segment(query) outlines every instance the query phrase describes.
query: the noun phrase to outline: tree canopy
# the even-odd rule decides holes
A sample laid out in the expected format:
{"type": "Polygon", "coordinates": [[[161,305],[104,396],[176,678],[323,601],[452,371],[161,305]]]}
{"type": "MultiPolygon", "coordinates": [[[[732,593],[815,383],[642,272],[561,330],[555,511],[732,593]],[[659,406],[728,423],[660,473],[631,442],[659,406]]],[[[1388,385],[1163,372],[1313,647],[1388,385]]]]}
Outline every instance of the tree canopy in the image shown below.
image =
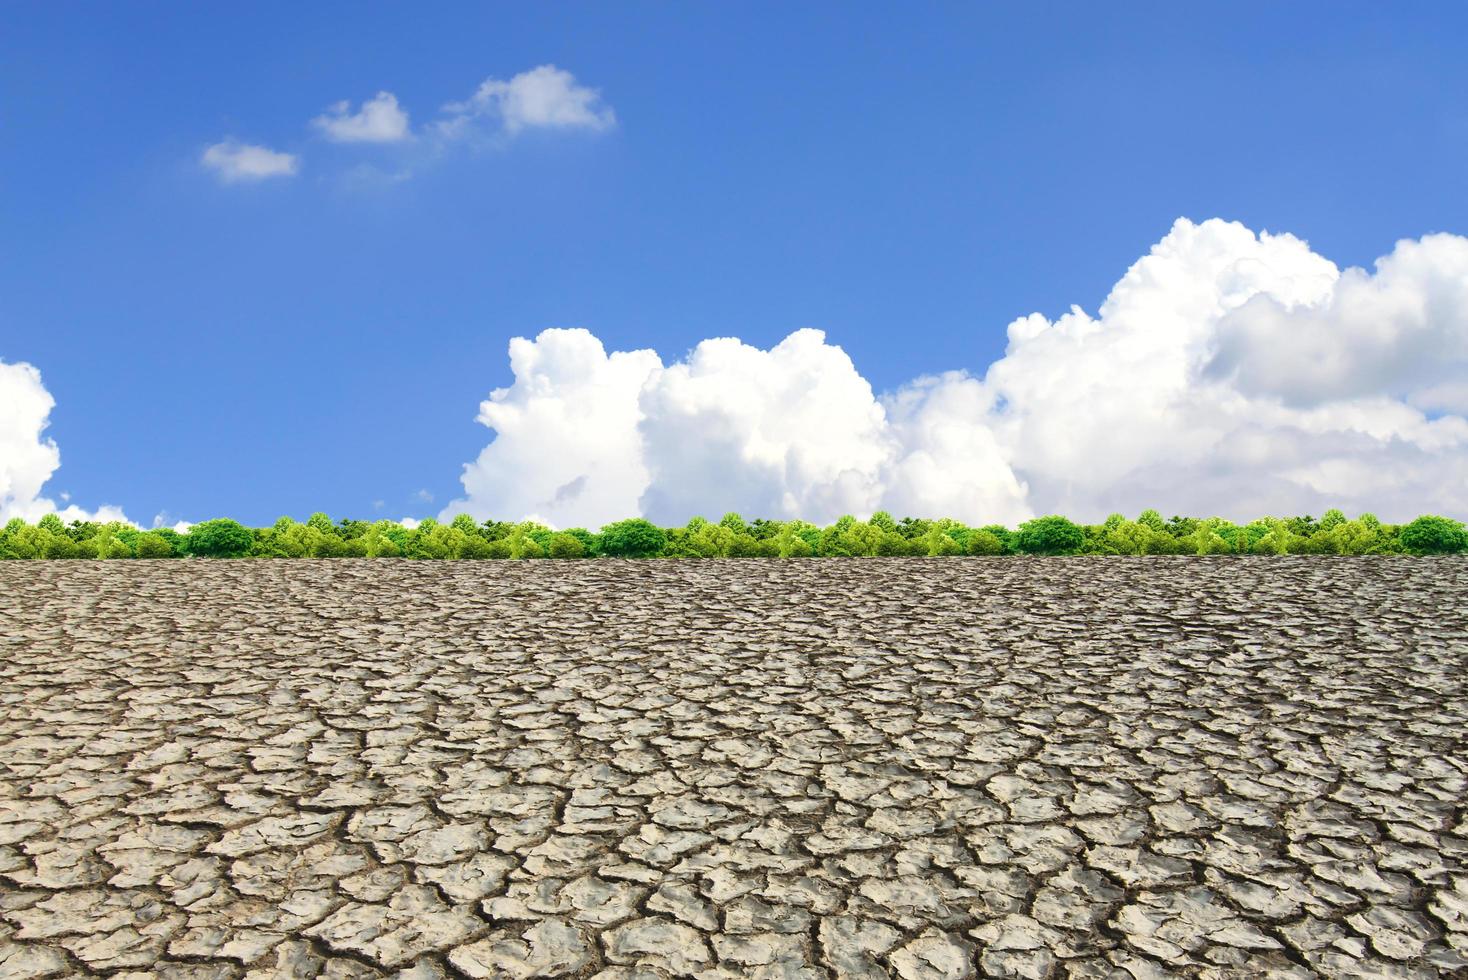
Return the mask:
{"type": "Polygon", "coordinates": [[[1241,525],[1220,518],[1164,517],[1149,508],[1133,520],[1115,513],[1096,525],[1080,524],[1060,515],[1040,516],[1013,529],[993,524],[974,528],[949,518],[895,518],[880,510],[865,521],[846,514],[825,527],[799,520],[748,519],[730,512],[715,523],[697,516],[681,527],[660,527],[640,517],[611,523],[594,532],[584,528],[553,529],[533,521],[479,521],[462,513],[447,523],[429,519],[412,527],[389,521],[333,520],[319,512],[302,522],[284,516],[268,527],[250,528],[227,518],[198,523],[183,534],[168,528],[144,530],[125,523],[65,522],[52,513],[31,524],[16,517],[0,528],[0,559],[335,558],[477,559],[492,560],[622,558],[989,557],[1012,555],[1363,555],[1396,554],[1426,556],[1468,553],[1468,531],[1460,520],[1427,514],[1400,526],[1388,525],[1369,512],[1351,519],[1335,508],[1321,516],[1263,517],[1241,525]]]}

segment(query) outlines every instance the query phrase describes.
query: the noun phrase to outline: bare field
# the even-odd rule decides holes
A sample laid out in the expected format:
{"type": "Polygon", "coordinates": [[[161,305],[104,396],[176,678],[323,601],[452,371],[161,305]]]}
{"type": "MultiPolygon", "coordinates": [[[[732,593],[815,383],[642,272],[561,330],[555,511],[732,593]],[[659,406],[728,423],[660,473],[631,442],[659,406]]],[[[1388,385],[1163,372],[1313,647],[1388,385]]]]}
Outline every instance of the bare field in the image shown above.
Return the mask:
{"type": "Polygon", "coordinates": [[[583,562],[213,561],[0,562],[0,976],[335,977],[863,977],[1466,976],[1468,965],[1468,559],[1106,558],[583,562]]]}

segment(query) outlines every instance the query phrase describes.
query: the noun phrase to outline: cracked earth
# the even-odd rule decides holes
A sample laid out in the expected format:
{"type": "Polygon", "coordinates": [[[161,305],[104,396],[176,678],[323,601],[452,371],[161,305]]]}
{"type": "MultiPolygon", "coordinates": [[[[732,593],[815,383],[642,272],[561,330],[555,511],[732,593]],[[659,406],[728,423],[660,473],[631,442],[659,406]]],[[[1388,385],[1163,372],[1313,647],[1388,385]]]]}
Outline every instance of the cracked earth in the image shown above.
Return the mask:
{"type": "Polygon", "coordinates": [[[1468,607],[1468,561],[1460,559],[909,559],[562,562],[232,561],[0,562],[0,976],[329,977],[1059,977],[1468,976],[1468,607]]]}

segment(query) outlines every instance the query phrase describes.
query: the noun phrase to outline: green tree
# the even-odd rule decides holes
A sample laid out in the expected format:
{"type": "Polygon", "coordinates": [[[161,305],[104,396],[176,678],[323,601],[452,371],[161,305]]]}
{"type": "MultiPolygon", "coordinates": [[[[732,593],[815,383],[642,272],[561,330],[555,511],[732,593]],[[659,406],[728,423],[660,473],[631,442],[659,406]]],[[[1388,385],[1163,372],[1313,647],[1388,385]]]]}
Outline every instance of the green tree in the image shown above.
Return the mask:
{"type": "Polygon", "coordinates": [[[976,529],[969,534],[966,541],[966,553],[971,555],[994,556],[1003,554],[1005,550],[1003,541],[991,531],[984,529],[976,529]]]}
{"type": "Polygon", "coordinates": [[[935,529],[922,539],[926,550],[926,554],[930,556],[953,556],[963,554],[963,549],[958,540],[948,532],[935,529]]]}
{"type": "Polygon", "coordinates": [[[49,559],[71,559],[82,557],[79,552],[79,544],[64,533],[56,534],[46,530],[45,537],[41,543],[41,557],[49,559]]]}
{"type": "Polygon", "coordinates": [[[750,523],[750,532],[757,540],[766,541],[774,539],[782,528],[783,522],[776,520],[769,520],[758,518],[750,523]]]}
{"type": "Polygon", "coordinates": [[[587,553],[586,545],[575,536],[565,532],[561,532],[553,535],[550,541],[549,554],[552,559],[575,559],[584,557],[587,553]]]}
{"type": "Polygon", "coordinates": [[[1468,533],[1461,522],[1437,515],[1422,515],[1399,529],[1397,537],[1402,547],[1409,553],[1417,555],[1452,554],[1468,550],[1468,533]]]}
{"type": "Polygon", "coordinates": [[[481,526],[470,515],[460,513],[453,518],[449,526],[458,530],[463,534],[474,537],[483,537],[481,526]]]}
{"type": "Polygon", "coordinates": [[[560,532],[578,540],[583,545],[583,554],[588,557],[596,555],[596,536],[586,529],[580,527],[566,528],[560,532]]]}
{"type": "Polygon", "coordinates": [[[740,558],[778,557],[780,553],[778,545],[772,540],[761,540],[748,533],[734,535],[728,545],[727,553],[729,557],[740,558]]]}
{"type": "Polygon", "coordinates": [[[101,525],[95,522],[75,520],[66,529],[66,533],[75,541],[80,542],[89,540],[96,536],[101,529],[101,525]]]}
{"type": "Polygon", "coordinates": [[[255,538],[249,529],[230,519],[214,519],[194,525],[187,536],[188,554],[216,558],[243,557],[250,549],[255,538]]]}
{"type": "Polygon", "coordinates": [[[172,528],[155,528],[149,532],[165,539],[169,544],[175,556],[186,554],[184,535],[172,528]]]}
{"type": "Polygon", "coordinates": [[[1389,536],[1385,534],[1379,523],[1371,524],[1362,519],[1356,519],[1335,524],[1329,531],[1323,533],[1329,538],[1329,547],[1332,553],[1344,555],[1361,555],[1378,554],[1388,551],[1392,543],[1389,536]]]}
{"type": "Polygon", "coordinates": [[[468,534],[453,528],[464,536],[456,557],[466,559],[483,560],[491,557],[491,543],[487,541],[476,533],[468,534]]]}
{"type": "Polygon", "coordinates": [[[1195,531],[1201,522],[1194,518],[1184,517],[1174,514],[1166,523],[1166,531],[1176,539],[1181,539],[1190,535],[1195,531]]]}
{"type": "Polygon", "coordinates": [[[748,534],[749,530],[747,525],[741,515],[735,512],[729,512],[724,515],[719,522],[720,525],[726,528],[735,534],[748,534]]]}
{"type": "Polygon", "coordinates": [[[1167,523],[1157,510],[1148,508],[1139,515],[1136,523],[1146,527],[1159,534],[1168,534],[1168,528],[1167,523]]]}
{"type": "Polygon", "coordinates": [[[898,522],[897,529],[899,534],[906,538],[911,539],[919,538],[928,533],[933,523],[931,520],[909,517],[905,517],[898,522]]]}
{"type": "Polygon", "coordinates": [[[342,518],[338,523],[335,530],[336,535],[344,541],[353,541],[364,537],[369,531],[372,526],[371,522],[342,518]]]}
{"type": "Polygon", "coordinates": [[[868,522],[875,527],[886,533],[893,534],[900,534],[897,523],[889,512],[880,510],[872,514],[868,522]]]}
{"type": "Polygon", "coordinates": [[[1002,554],[1013,554],[1017,552],[1014,542],[1015,533],[1003,526],[995,524],[982,527],[975,530],[987,532],[998,539],[1003,547],[1002,554]]]}
{"type": "Polygon", "coordinates": [[[876,555],[883,557],[891,557],[928,554],[925,539],[909,540],[896,531],[882,531],[879,527],[880,535],[877,545],[876,555]]]}
{"type": "Polygon", "coordinates": [[[1317,522],[1311,515],[1304,515],[1286,519],[1285,523],[1291,533],[1298,536],[1307,538],[1317,530],[1317,522]]]}
{"type": "Polygon", "coordinates": [[[372,524],[360,538],[365,546],[367,557],[375,558],[384,557],[399,557],[402,553],[401,547],[389,532],[390,527],[401,531],[405,531],[399,526],[385,520],[372,524]]]}
{"type": "Polygon", "coordinates": [[[1014,541],[1017,550],[1028,554],[1047,555],[1058,555],[1073,554],[1081,548],[1085,539],[1083,529],[1061,515],[1050,515],[1031,520],[1020,525],[1014,541]]]}
{"type": "Polygon", "coordinates": [[[136,556],[141,559],[172,558],[175,554],[173,546],[167,538],[155,531],[151,531],[140,534],[137,539],[136,548],[136,556]]]}
{"type": "Polygon", "coordinates": [[[1197,555],[1224,555],[1234,553],[1234,546],[1226,539],[1216,531],[1208,528],[1199,528],[1192,537],[1197,555]]]}
{"type": "Polygon", "coordinates": [[[723,523],[715,524],[704,522],[687,532],[685,542],[687,548],[694,556],[709,558],[728,557],[737,534],[723,523]]]}
{"type": "Polygon", "coordinates": [[[816,546],[820,539],[820,530],[803,521],[795,520],[784,523],[773,539],[780,557],[812,557],[816,552],[816,546]]]}
{"type": "Polygon", "coordinates": [[[615,557],[635,558],[657,556],[667,543],[667,535],[659,528],[642,518],[634,518],[613,523],[602,527],[599,537],[599,545],[602,553],[615,557]]]}
{"type": "Polygon", "coordinates": [[[487,541],[494,541],[506,538],[512,533],[514,525],[510,522],[504,522],[487,519],[480,526],[480,533],[487,541]]]}

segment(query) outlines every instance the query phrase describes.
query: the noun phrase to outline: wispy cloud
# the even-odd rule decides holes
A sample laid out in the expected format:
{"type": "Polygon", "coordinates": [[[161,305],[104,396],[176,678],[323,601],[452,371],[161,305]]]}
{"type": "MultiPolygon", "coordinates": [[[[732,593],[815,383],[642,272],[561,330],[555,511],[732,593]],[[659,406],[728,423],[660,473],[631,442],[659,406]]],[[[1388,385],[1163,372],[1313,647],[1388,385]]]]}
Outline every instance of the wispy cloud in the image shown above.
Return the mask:
{"type": "Polygon", "coordinates": [[[408,113],[399,104],[395,94],[381,90],[376,96],[363,102],[356,113],[351,113],[351,102],[344,100],[332,105],[326,113],[313,119],[311,124],[334,142],[366,142],[385,143],[402,141],[411,137],[408,113]]]}
{"type": "MultiPolygon", "coordinates": [[[[342,184],[354,188],[374,188],[404,181],[456,143],[502,145],[528,130],[603,132],[617,127],[617,116],[598,90],[579,83],[573,73],[547,63],[504,79],[487,77],[468,99],[443,105],[439,118],[413,129],[408,111],[393,92],[384,90],[354,106],[350,100],[337,101],[309,121],[309,127],[331,142],[343,144],[408,144],[417,150],[397,154],[392,166],[385,168],[374,161],[349,164],[336,174],[342,184]]],[[[199,162],[225,184],[250,183],[297,174],[302,162],[297,155],[229,138],[204,148],[199,162]]]]}
{"type": "Polygon", "coordinates": [[[202,165],[214,172],[220,181],[226,183],[240,183],[257,182],[271,178],[295,175],[299,167],[299,158],[292,154],[275,151],[263,146],[243,143],[233,140],[225,140],[207,147],[200,156],[202,165]]]}
{"type": "Polygon", "coordinates": [[[446,138],[459,138],[485,125],[511,136],[528,129],[579,129],[598,132],[616,127],[615,111],[604,103],[598,90],[579,84],[571,72],[546,64],[518,74],[506,81],[492,77],[485,80],[468,100],[444,105],[445,117],[436,123],[435,131],[446,138]]]}

